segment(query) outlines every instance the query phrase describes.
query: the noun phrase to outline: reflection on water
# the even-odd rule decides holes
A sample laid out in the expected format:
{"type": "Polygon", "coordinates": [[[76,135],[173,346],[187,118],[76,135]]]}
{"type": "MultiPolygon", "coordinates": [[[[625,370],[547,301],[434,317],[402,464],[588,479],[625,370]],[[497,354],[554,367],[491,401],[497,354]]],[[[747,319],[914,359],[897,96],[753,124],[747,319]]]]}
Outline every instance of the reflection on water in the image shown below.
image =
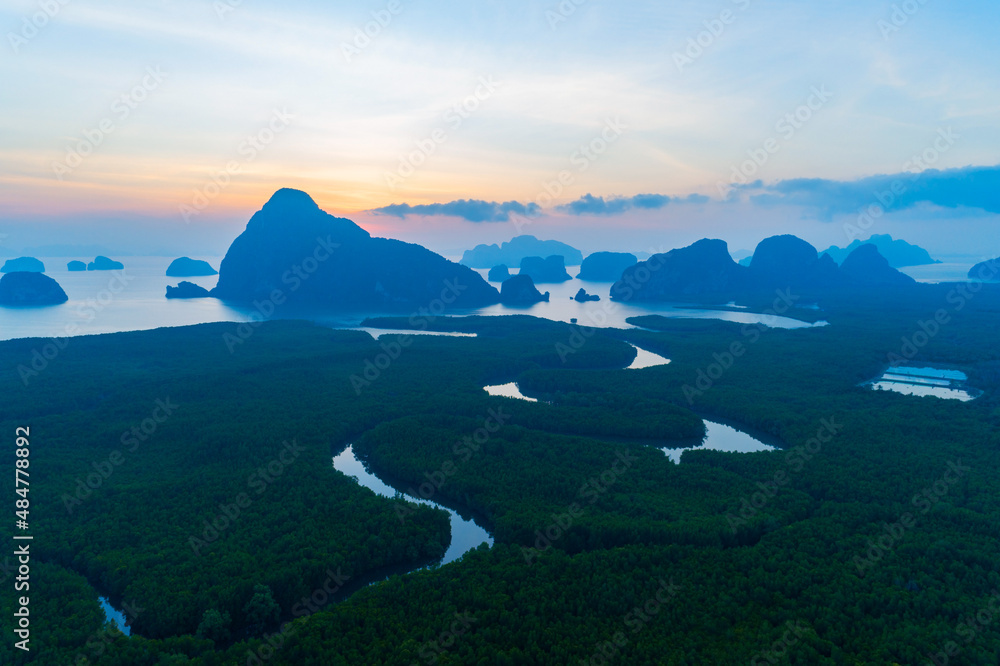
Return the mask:
{"type": "Polygon", "coordinates": [[[958,263],[944,263],[916,266],[900,267],[899,271],[913,278],[918,282],[927,283],[956,282],[969,282],[968,272],[975,262],[960,262],[958,263]]]}
{"type": "MultiPolygon", "coordinates": [[[[451,522],[451,542],[440,564],[446,564],[457,559],[470,550],[484,543],[493,546],[493,539],[488,532],[473,521],[462,518],[456,511],[432,501],[414,497],[404,493],[409,501],[445,510],[449,513],[451,522]]],[[[346,475],[356,478],[361,485],[384,497],[393,498],[399,493],[367,470],[354,454],[352,446],[348,446],[345,450],[333,459],[333,467],[346,475]]]]}
{"type": "MultiPolygon", "coordinates": [[[[124,257],[113,257],[125,263],[124,271],[95,271],[71,272],[66,269],[67,258],[40,257],[46,265],[46,273],[62,286],[70,300],[57,306],[21,308],[0,307],[0,340],[31,337],[56,338],[218,322],[256,322],[263,318],[304,319],[333,328],[357,329],[365,318],[379,316],[411,316],[413,309],[388,310],[338,311],[286,304],[265,308],[263,313],[251,305],[225,303],[214,298],[165,299],[165,288],[185,279],[209,290],[216,285],[218,277],[170,278],[164,275],[172,257],[124,257]]],[[[574,278],[564,283],[538,285],[542,290],[551,292],[550,301],[520,308],[498,305],[450,312],[455,316],[525,314],[568,323],[575,319],[581,326],[634,328],[624,320],[630,317],[655,314],[675,318],[715,319],[780,328],[809,328],[808,323],[785,317],[736,311],[719,311],[694,308],[688,304],[652,303],[622,303],[609,300],[611,283],[586,282],[574,278]],[[572,298],[581,287],[602,297],[600,302],[578,303],[572,298]]],[[[218,267],[222,257],[195,257],[218,267]]]]}
{"type": "Polygon", "coordinates": [[[887,390],[906,395],[927,396],[964,401],[970,401],[978,396],[967,388],[966,383],[968,378],[966,374],[960,371],[925,367],[897,366],[888,369],[877,379],[869,383],[873,390],[887,390]]]}
{"type": "Polygon", "coordinates": [[[926,367],[918,367],[898,366],[887,370],[886,375],[891,374],[908,377],[915,379],[922,378],[936,378],[944,380],[949,380],[966,381],[969,377],[962,371],[941,369],[926,367]]]}
{"type": "MultiPolygon", "coordinates": [[[[678,448],[663,447],[664,452],[673,462],[680,464],[682,452],[689,450],[707,449],[735,453],[745,453],[767,451],[774,451],[775,447],[761,442],[749,434],[727,425],[704,419],[706,430],[706,435],[701,445],[678,448]]],[[[515,383],[510,383],[504,385],[483,387],[492,395],[499,395],[533,402],[537,401],[522,394],[515,383]]],[[[668,359],[662,359],[668,363],[668,359]]]]}
{"type": "Polygon", "coordinates": [[[108,598],[104,597],[99,597],[99,602],[106,617],[106,621],[114,623],[120,631],[127,636],[130,635],[130,629],[126,623],[126,618],[123,612],[115,609],[111,604],[108,598]]]}
{"type": "MultiPolygon", "coordinates": [[[[601,328],[609,327],[630,329],[635,327],[626,322],[626,318],[650,315],[659,315],[672,318],[716,319],[743,324],[760,324],[773,328],[793,329],[811,327],[809,323],[781,316],[736,311],[701,309],[688,304],[620,302],[610,300],[610,294],[613,283],[600,283],[580,280],[575,278],[562,283],[536,285],[539,290],[550,292],[550,300],[529,306],[513,308],[497,304],[462,314],[495,315],[524,314],[567,323],[577,323],[582,326],[601,328]],[[589,293],[600,296],[601,301],[580,303],[572,298],[581,287],[589,293]]],[[[484,269],[476,271],[485,277],[489,271],[484,269]]]]}
{"type": "Polygon", "coordinates": [[[664,448],[664,453],[674,462],[680,464],[681,456],[684,451],[706,449],[736,453],[745,453],[775,450],[775,447],[762,443],[750,435],[724,424],[704,420],[706,428],[706,438],[701,446],[682,448],[683,449],[664,448]]]}
{"type": "MultiPolygon", "coordinates": [[[[247,318],[237,310],[213,298],[182,300],[165,298],[166,286],[185,280],[211,290],[216,285],[218,276],[183,278],[166,277],[165,272],[172,257],[111,257],[124,262],[125,270],[69,272],[65,266],[71,258],[47,258],[42,258],[46,268],[46,275],[56,280],[67,294],[69,301],[57,306],[22,308],[0,307],[0,340],[30,337],[66,337],[187,325],[220,321],[243,321],[247,318]]],[[[214,267],[219,267],[220,257],[191,257],[206,260],[214,267]]]]}
{"type": "Polygon", "coordinates": [[[942,387],[928,386],[894,382],[880,381],[872,384],[873,390],[887,390],[906,395],[923,396],[931,396],[946,399],[956,399],[964,402],[973,400],[975,397],[965,390],[942,387]]]}
{"type": "Polygon", "coordinates": [[[629,365],[627,369],[639,369],[664,365],[668,364],[672,361],[664,357],[632,345],[636,349],[637,355],[633,362],[629,365]]]}
{"type": "Polygon", "coordinates": [[[381,329],[365,327],[359,327],[352,330],[358,330],[366,332],[376,340],[380,339],[384,335],[424,335],[454,337],[477,337],[478,334],[474,333],[446,332],[409,330],[397,329],[381,329]]]}
{"type": "Polygon", "coordinates": [[[948,386],[951,384],[950,380],[940,379],[919,378],[900,374],[894,374],[890,372],[886,372],[881,378],[887,382],[909,382],[917,385],[938,386],[948,386]]]}
{"type": "Polygon", "coordinates": [[[503,385],[485,386],[484,390],[492,396],[506,397],[524,400],[530,402],[538,402],[537,399],[531,398],[526,396],[521,393],[519,388],[515,382],[511,382],[503,385]]]}

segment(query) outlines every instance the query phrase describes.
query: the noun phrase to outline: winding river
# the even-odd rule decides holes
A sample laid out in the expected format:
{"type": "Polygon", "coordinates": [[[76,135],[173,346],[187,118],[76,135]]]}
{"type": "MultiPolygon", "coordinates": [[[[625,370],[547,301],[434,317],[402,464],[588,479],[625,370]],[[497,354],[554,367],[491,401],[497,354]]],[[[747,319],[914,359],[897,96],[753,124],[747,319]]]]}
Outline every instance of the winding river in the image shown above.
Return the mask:
{"type": "Polygon", "coordinates": [[[465,553],[483,543],[493,546],[493,538],[486,530],[470,519],[463,518],[454,510],[432,501],[414,497],[393,488],[367,470],[361,461],[356,458],[351,445],[333,459],[333,467],[346,475],[356,478],[361,485],[386,498],[392,498],[399,494],[404,494],[409,501],[430,506],[444,510],[449,513],[451,524],[451,543],[440,563],[447,564],[459,558],[465,553]]]}
{"type": "MultiPolygon", "coordinates": [[[[471,519],[465,518],[453,509],[430,500],[413,497],[389,485],[368,470],[353,452],[353,447],[349,446],[331,459],[334,469],[356,479],[358,483],[379,495],[391,499],[402,493],[411,501],[447,511],[450,517],[451,541],[445,554],[437,564],[447,564],[456,560],[469,551],[483,544],[493,546],[494,540],[488,531],[471,519]]],[[[772,446],[762,443],[750,435],[725,424],[705,420],[707,435],[702,445],[676,449],[663,448],[664,453],[676,463],[680,463],[682,452],[700,448],[734,452],[745,452],[775,450],[772,446]]],[[[637,357],[626,369],[633,370],[669,364],[670,359],[636,347],[637,357]]],[[[487,392],[493,395],[534,402],[538,401],[522,394],[515,381],[502,385],[483,387],[487,392]]],[[[106,598],[101,597],[99,601],[108,621],[113,623],[127,636],[130,632],[123,613],[113,607],[106,598]]],[[[384,580],[384,575],[374,575],[371,581],[384,580]]],[[[373,336],[387,331],[372,331],[373,336]]],[[[420,570],[428,565],[421,565],[412,570],[420,570]]],[[[403,568],[398,573],[406,573],[403,568]]]]}
{"type": "MultiPolygon", "coordinates": [[[[706,428],[706,436],[700,444],[691,446],[676,448],[661,447],[666,456],[679,465],[683,451],[704,449],[738,453],[745,453],[775,450],[775,447],[762,442],[748,433],[726,424],[713,421],[703,418],[706,428]]],[[[631,345],[637,352],[636,358],[627,369],[633,370],[670,364],[670,359],[631,345]]],[[[537,402],[537,399],[525,396],[514,381],[507,384],[483,387],[489,394],[533,402],[537,402]]]]}

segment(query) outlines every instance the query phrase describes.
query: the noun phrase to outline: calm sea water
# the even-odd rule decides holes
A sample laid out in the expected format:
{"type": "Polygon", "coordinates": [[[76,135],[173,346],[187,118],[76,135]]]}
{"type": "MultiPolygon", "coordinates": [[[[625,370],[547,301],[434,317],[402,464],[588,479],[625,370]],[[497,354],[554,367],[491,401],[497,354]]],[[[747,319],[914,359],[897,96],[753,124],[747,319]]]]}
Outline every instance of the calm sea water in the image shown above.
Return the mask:
{"type": "MultiPolygon", "coordinates": [[[[623,303],[609,300],[612,283],[582,281],[575,278],[567,282],[535,285],[539,292],[550,292],[550,300],[525,307],[513,308],[501,305],[495,305],[479,309],[474,313],[486,315],[526,314],[542,318],[569,323],[576,319],[580,326],[630,328],[626,318],[655,314],[676,318],[712,318],[744,324],[760,323],[773,328],[795,328],[810,327],[808,323],[785,317],[744,312],[715,311],[692,308],[688,305],[665,303],[623,303]],[[600,296],[601,300],[582,303],[576,302],[573,298],[581,287],[588,293],[600,296]]],[[[569,267],[568,272],[572,275],[578,271],[578,267],[569,267]]],[[[489,271],[477,270],[485,278],[489,271]]],[[[490,283],[499,289],[500,283],[490,283]]],[[[517,274],[516,268],[510,273],[517,274]]]]}
{"type": "MultiPolygon", "coordinates": [[[[66,267],[67,258],[43,258],[48,276],[56,280],[68,295],[69,302],[57,306],[22,308],[0,307],[0,340],[31,337],[67,337],[224,321],[243,322],[259,316],[254,308],[224,303],[214,298],[192,299],[165,299],[166,287],[186,280],[211,290],[216,285],[218,276],[194,278],[167,278],[164,272],[172,259],[167,257],[120,257],[125,266],[123,271],[69,272],[66,267]]],[[[585,326],[629,328],[628,317],[656,314],[672,317],[713,318],[742,323],[761,323],[770,327],[791,328],[808,327],[807,323],[788,318],[742,312],[710,311],[668,304],[626,304],[609,301],[611,283],[592,283],[574,279],[565,283],[538,285],[540,291],[550,291],[550,301],[523,308],[514,308],[498,305],[473,310],[455,311],[456,315],[494,315],[525,314],[569,323],[574,319],[585,326]],[[602,297],[600,302],[577,303],[572,298],[581,287],[602,297]]],[[[407,315],[416,313],[375,311],[355,312],[332,312],[284,305],[277,307],[272,318],[305,319],[336,328],[357,328],[366,317],[390,314],[407,315]]],[[[204,259],[217,269],[222,257],[193,257],[204,259]]]]}
{"type": "MultiPolygon", "coordinates": [[[[0,339],[32,337],[62,337],[150,329],[168,326],[179,326],[218,321],[244,321],[245,314],[215,299],[169,300],[165,298],[166,286],[186,280],[209,289],[215,286],[218,276],[195,278],[167,278],[164,272],[172,259],[167,257],[120,257],[126,268],[121,271],[101,271],[69,272],[66,267],[67,258],[43,258],[47,275],[57,281],[69,297],[69,302],[57,306],[22,308],[0,307],[0,339]]],[[[216,270],[222,257],[192,257],[207,260],[216,270]]]]}
{"type": "Polygon", "coordinates": [[[920,282],[929,283],[952,282],[962,282],[968,280],[968,272],[974,264],[970,263],[941,263],[922,266],[903,267],[898,270],[920,282]]]}

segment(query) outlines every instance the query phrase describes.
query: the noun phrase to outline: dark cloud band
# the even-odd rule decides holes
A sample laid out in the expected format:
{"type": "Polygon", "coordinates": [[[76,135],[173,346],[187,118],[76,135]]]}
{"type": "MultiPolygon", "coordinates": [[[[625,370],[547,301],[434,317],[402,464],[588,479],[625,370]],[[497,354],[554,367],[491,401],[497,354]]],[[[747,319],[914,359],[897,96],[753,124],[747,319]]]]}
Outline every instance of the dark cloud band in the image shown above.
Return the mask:
{"type": "Polygon", "coordinates": [[[558,206],[557,210],[574,215],[617,215],[630,210],[639,209],[652,210],[662,208],[670,203],[702,203],[707,202],[708,198],[701,195],[693,194],[683,198],[676,198],[658,194],[640,194],[630,197],[613,197],[606,199],[602,197],[596,197],[588,193],[579,199],[570,203],[558,206]]]}
{"type": "Polygon", "coordinates": [[[511,214],[527,216],[539,213],[541,209],[537,203],[524,204],[516,201],[500,202],[489,202],[481,200],[464,199],[446,203],[439,203],[419,205],[395,204],[371,210],[371,212],[403,218],[410,216],[448,216],[457,217],[473,223],[508,222],[511,214]]]}
{"type": "Polygon", "coordinates": [[[852,214],[877,204],[885,212],[905,210],[924,203],[946,208],[964,207],[981,209],[991,213],[1000,213],[1000,166],[987,167],[970,167],[946,170],[929,169],[918,173],[905,173],[873,176],[854,181],[838,181],[822,179],[792,179],[765,186],[757,183],[739,188],[750,193],[752,202],[762,205],[795,205],[814,210],[819,219],[829,221],[837,214],[852,214]]]}

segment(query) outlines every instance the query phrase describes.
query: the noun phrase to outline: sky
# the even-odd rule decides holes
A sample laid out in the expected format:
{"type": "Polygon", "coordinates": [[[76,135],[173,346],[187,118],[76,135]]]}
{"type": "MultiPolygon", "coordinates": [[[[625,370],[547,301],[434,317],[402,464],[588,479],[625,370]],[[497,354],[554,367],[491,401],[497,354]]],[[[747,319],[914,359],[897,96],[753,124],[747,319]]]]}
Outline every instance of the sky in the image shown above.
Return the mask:
{"type": "Polygon", "coordinates": [[[821,248],[887,232],[945,255],[1000,255],[1000,85],[999,4],[987,0],[807,3],[781,0],[643,1],[638,0],[281,2],[250,0],[162,0],[156,1],[0,0],[0,246],[12,250],[55,243],[109,247],[128,253],[222,254],[250,217],[281,186],[306,190],[324,210],[356,220],[374,234],[419,242],[451,257],[479,242],[500,242],[522,233],[569,242],[583,250],[663,251],[708,236],[726,239],[734,252],[776,233],[795,233],[821,248]]]}

